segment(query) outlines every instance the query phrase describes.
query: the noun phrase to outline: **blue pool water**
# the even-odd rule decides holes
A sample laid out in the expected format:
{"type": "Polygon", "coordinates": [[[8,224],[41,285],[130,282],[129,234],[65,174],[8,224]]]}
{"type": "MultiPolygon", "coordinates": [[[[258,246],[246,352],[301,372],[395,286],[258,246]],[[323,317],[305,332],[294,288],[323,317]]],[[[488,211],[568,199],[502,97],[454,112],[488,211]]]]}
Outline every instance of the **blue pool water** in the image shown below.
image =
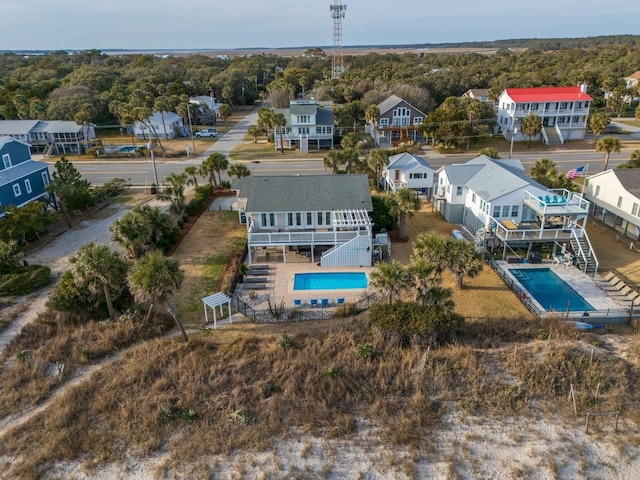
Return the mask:
{"type": "Polygon", "coordinates": [[[513,276],[518,280],[534,299],[538,301],[546,311],[566,311],[570,301],[569,311],[591,311],[595,309],[580,295],[564,281],[548,268],[533,268],[531,269],[509,269],[513,276]]]}
{"type": "Polygon", "coordinates": [[[333,290],[356,289],[367,288],[368,284],[368,276],[363,272],[328,272],[326,273],[301,273],[295,274],[294,281],[294,290],[333,290]]]}
{"type": "Polygon", "coordinates": [[[136,147],[132,146],[123,146],[118,149],[119,154],[120,153],[130,153],[134,151],[135,151],[136,147]]]}

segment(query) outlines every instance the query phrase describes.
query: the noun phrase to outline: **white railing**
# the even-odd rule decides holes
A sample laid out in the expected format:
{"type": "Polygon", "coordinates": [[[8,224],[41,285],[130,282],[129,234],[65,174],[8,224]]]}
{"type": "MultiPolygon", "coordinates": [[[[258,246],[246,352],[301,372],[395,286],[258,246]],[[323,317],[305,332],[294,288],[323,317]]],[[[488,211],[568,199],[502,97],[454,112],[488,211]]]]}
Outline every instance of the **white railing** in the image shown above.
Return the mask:
{"type": "Polygon", "coordinates": [[[578,237],[576,232],[572,231],[572,238],[574,238],[577,244],[580,255],[583,259],[585,263],[585,271],[589,263],[589,259],[592,259],[595,266],[595,274],[598,270],[599,264],[596,256],[587,234],[584,230],[581,237],[578,237]],[[580,239],[584,239],[586,243],[588,248],[588,252],[584,252],[580,239]]]}
{"type": "Polygon", "coordinates": [[[552,189],[547,191],[547,194],[543,197],[540,195],[537,196],[528,191],[525,191],[524,202],[526,204],[537,212],[543,215],[574,214],[579,214],[581,213],[588,214],[590,201],[584,199],[580,194],[564,189],[552,189]]]}
{"type": "Polygon", "coordinates": [[[248,235],[248,241],[250,246],[287,245],[293,245],[336,244],[346,242],[359,236],[369,235],[364,231],[347,231],[325,232],[313,232],[270,232],[260,233],[250,232],[248,235]]]}
{"type": "Polygon", "coordinates": [[[543,127],[542,127],[541,131],[545,145],[549,145],[549,139],[545,128],[543,127]]]}

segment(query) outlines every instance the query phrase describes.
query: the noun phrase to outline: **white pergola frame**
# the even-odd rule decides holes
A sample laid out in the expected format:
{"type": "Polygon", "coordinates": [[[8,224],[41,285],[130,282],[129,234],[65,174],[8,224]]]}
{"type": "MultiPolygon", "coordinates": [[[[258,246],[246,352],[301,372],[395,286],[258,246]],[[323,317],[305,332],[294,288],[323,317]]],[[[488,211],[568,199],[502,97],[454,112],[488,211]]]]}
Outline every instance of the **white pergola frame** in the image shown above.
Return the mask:
{"type": "Polygon", "coordinates": [[[221,320],[223,315],[223,305],[226,304],[228,311],[228,317],[229,323],[232,323],[231,310],[231,298],[222,292],[219,292],[203,298],[202,299],[204,306],[205,320],[205,324],[209,323],[208,316],[208,311],[207,307],[211,308],[213,312],[213,317],[214,329],[217,329],[217,322],[216,307],[219,307],[221,320]]]}

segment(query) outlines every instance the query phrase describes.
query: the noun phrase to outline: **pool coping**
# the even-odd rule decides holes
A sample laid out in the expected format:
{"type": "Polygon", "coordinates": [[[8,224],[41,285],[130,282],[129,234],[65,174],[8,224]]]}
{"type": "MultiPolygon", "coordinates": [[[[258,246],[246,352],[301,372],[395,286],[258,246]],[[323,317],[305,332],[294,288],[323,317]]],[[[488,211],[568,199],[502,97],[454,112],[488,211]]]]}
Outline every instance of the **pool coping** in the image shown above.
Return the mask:
{"type": "Polygon", "coordinates": [[[627,320],[629,313],[628,308],[623,304],[616,301],[603,290],[592,277],[573,266],[561,266],[550,263],[530,264],[512,264],[502,261],[497,261],[498,266],[513,283],[522,291],[527,292],[527,299],[542,316],[551,316],[561,314],[567,318],[584,320],[585,317],[602,322],[609,320],[613,323],[621,323],[619,319],[627,320]],[[540,269],[547,268],[553,272],[595,309],[587,312],[588,316],[584,315],[584,310],[571,311],[567,316],[566,311],[547,311],[512,274],[510,270],[540,269]]]}

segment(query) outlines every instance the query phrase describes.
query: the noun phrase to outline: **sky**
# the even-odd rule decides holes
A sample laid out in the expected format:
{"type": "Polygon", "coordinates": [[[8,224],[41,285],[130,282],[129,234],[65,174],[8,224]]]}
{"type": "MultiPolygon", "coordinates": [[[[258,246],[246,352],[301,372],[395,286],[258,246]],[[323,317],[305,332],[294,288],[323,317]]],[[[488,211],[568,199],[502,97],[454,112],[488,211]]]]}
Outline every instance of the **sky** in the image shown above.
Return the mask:
{"type": "MultiPolygon", "coordinates": [[[[0,50],[171,49],[212,49],[300,47],[324,47],[333,45],[333,21],[329,13],[334,0],[193,0],[186,1],[163,0],[3,0],[0,30],[0,50]]],[[[426,0],[341,0],[348,7],[342,23],[344,46],[359,45],[390,45],[479,41],[518,38],[582,37],[621,34],[639,34],[640,0],[453,0],[437,2],[426,0]]]]}

